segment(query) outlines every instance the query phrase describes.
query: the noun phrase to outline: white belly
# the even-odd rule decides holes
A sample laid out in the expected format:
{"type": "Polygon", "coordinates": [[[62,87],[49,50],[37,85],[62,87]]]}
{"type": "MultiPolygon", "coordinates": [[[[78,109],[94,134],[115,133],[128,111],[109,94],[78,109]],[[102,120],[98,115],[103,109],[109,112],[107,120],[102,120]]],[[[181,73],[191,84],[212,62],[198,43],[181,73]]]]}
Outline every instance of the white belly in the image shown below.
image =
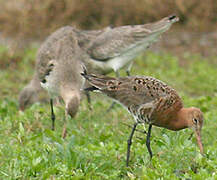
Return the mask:
{"type": "Polygon", "coordinates": [[[41,86],[46,90],[51,97],[51,98],[55,98],[55,97],[59,96],[59,83],[60,83],[53,73],[51,71],[50,75],[49,75],[45,77],[46,81],[45,83],[40,82],[41,86]]]}
{"type": "Polygon", "coordinates": [[[126,51],[124,52],[119,56],[115,57],[114,58],[107,61],[99,61],[93,60],[95,65],[102,69],[107,70],[114,69],[112,70],[116,71],[122,68],[132,61],[132,60],[143,52],[149,45],[155,41],[158,36],[156,33],[154,36],[149,36],[149,37],[144,39],[143,41],[136,45],[131,45],[133,46],[126,51]]]}

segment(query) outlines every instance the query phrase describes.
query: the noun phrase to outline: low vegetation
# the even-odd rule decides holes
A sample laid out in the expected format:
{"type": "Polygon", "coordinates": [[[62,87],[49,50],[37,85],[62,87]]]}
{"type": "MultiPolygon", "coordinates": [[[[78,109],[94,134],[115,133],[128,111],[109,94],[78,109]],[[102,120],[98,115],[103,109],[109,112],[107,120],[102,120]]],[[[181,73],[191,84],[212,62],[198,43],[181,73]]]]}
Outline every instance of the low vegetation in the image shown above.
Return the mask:
{"type": "MultiPolygon", "coordinates": [[[[68,121],[68,135],[66,139],[62,139],[61,136],[64,114],[64,107],[55,107],[56,117],[56,131],[51,131],[50,109],[48,104],[44,103],[37,103],[30,107],[23,113],[18,112],[18,103],[17,101],[18,93],[31,78],[33,72],[36,49],[29,49],[19,54],[11,56],[7,48],[0,47],[0,60],[1,64],[0,75],[0,172],[0,179],[120,179],[196,179],[200,180],[209,179],[217,179],[217,143],[216,139],[217,135],[217,113],[216,109],[217,103],[217,72],[216,74],[217,63],[211,58],[203,58],[197,55],[185,55],[186,62],[181,64],[179,58],[168,53],[156,53],[148,52],[144,55],[138,58],[132,70],[132,74],[150,75],[160,79],[166,82],[176,89],[182,97],[186,106],[195,106],[201,108],[205,115],[204,126],[202,133],[202,138],[206,155],[201,156],[194,135],[191,140],[189,138],[192,131],[188,129],[176,132],[154,127],[152,132],[151,143],[154,156],[151,162],[145,144],[145,135],[141,133],[137,132],[133,140],[132,151],[130,165],[127,169],[125,165],[127,141],[130,132],[130,128],[124,124],[133,125],[133,118],[120,105],[116,105],[114,109],[110,112],[106,114],[106,110],[110,105],[112,101],[100,94],[92,93],[92,111],[88,110],[86,99],[82,101],[79,112],[75,118],[68,121]]],[[[140,125],[141,130],[146,128],[140,125]]],[[[121,75],[125,75],[123,71],[121,75]]]]}

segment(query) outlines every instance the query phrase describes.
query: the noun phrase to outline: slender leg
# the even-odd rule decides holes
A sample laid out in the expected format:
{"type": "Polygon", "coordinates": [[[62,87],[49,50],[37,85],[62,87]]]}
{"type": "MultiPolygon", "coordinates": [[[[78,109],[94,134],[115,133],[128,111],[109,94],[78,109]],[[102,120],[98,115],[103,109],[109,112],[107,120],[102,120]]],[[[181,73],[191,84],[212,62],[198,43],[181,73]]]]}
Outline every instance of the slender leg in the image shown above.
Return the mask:
{"type": "Polygon", "coordinates": [[[55,130],[55,116],[53,108],[53,99],[50,99],[51,115],[52,125],[52,130],[55,130]]]}
{"type": "Polygon", "coordinates": [[[113,109],[116,103],[117,102],[112,102],[112,103],[106,111],[106,112],[110,112],[111,110],[112,109],[113,109]]]}
{"type": "Polygon", "coordinates": [[[130,153],[130,148],[132,143],[132,139],[135,131],[136,129],[136,125],[137,127],[138,123],[135,123],[132,129],[131,133],[127,142],[128,146],[127,151],[127,156],[126,165],[127,167],[129,163],[130,153]]]}
{"type": "Polygon", "coordinates": [[[67,135],[67,122],[68,118],[67,120],[68,116],[67,112],[65,112],[64,121],[64,123],[62,133],[62,138],[65,139],[67,135]]]}
{"type": "Polygon", "coordinates": [[[130,72],[127,68],[126,72],[127,76],[130,76],[130,72]]]}
{"type": "MultiPolygon", "coordinates": [[[[147,132],[145,130],[143,131],[136,129],[135,131],[139,132],[143,134],[147,134],[147,132]]],[[[122,122],[121,124],[122,124],[130,128],[132,128],[132,126],[122,122]]]]}
{"type": "Polygon", "coordinates": [[[150,138],[151,134],[152,124],[150,124],[148,130],[148,132],[146,140],[146,144],[150,157],[150,159],[152,159],[152,155],[153,157],[150,145],[150,138]]]}
{"type": "Polygon", "coordinates": [[[115,70],[116,77],[119,78],[120,76],[120,74],[118,70],[116,72],[115,70]]]}
{"type": "Polygon", "coordinates": [[[88,103],[88,107],[91,111],[92,109],[91,104],[91,100],[90,93],[87,91],[85,91],[85,94],[87,98],[88,103]]]}
{"type": "Polygon", "coordinates": [[[130,71],[133,64],[133,62],[130,62],[126,70],[127,77],[128,76],[130,76],[130,71]]]}

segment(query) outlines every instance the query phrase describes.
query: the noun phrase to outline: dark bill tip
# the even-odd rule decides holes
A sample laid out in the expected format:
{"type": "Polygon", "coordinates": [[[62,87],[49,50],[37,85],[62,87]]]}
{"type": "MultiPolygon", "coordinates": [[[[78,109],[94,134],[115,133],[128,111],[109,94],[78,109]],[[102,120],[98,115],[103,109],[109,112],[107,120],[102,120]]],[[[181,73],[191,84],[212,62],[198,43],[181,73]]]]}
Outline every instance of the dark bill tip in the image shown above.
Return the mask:
{"type": "Polygon", "coordinates": [[[176,15],[172,15],[171,16],[170,15],[168,19],[170,20],[172,20],[178,17],[176,15]]]}
{"type": "Polygon", "coordinates": [[[92,91],[99,90],[99,89],[93,86],[91,87],[89,87],[82,90],[84,91],[92,91]]]}

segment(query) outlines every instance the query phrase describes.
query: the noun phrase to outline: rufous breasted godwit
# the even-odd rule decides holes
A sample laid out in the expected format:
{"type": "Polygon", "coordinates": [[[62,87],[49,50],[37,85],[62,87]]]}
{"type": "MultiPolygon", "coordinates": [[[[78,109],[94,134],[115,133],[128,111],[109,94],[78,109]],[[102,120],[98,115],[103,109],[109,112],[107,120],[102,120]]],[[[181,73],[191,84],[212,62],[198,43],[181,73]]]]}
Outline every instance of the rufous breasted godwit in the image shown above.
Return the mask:
{"type": "Polygon", "coordinates": [[[195,132],[198,145],[202,154],[203,152],[203,148],[201,140],[201,131],[203,123],[203,114],[200,109],[194,107],[186,108],[183,107],[183,104],[181,99],[175,90],[167,85],[161,81],[152,77],[144,76],[132,76],[116,78],[101,75],[87,74],[85,70],[82,74],[90,83],[93,87],[86,90],[97,90],[103,93],[117,101],[125,107],[130,113],[134,117],[135,121],[132,131],[128,140],[127,161],[127,166],[128,166],[130,154],[130,149],[132,142],[132,138],[137,125],[140,123],[145,123],[149,124],[148,133],[147,131],[146,145],[151,158],[152,156],[152,152],[150,146],[150,140],[151,130],[153,125],[166,128],[170,130],[177,131],[186,128],[193,128],[195,132]]]}

